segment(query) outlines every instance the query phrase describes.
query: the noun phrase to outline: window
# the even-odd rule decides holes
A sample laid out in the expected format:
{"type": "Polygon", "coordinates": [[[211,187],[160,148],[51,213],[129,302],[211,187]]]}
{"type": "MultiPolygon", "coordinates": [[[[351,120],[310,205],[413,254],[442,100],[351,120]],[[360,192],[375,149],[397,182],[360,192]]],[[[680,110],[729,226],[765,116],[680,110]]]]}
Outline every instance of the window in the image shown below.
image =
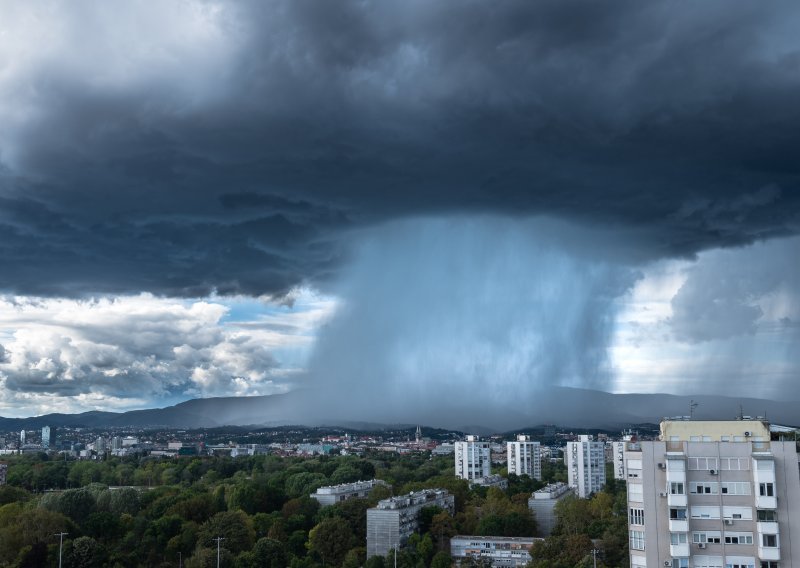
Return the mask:
{"type": "Polygon", "coordinates": [[[726,544],[742,544],[753,545],[753,537],[752,533],[726,533],[724,540],[726,544]]]}
{"type": "Polygon", "coordinates": [[[719,544],[721,541],[721,532],[717,531],[704,531],[700,532],[692,532],[692,543],[710,543],[719,544]]]}
{"type": "Polygon", "coordinates": [[[628,488],[628,500],[636,502],[643,502],[643,485],[636,483],[629,483],[628,488]]]}
{"type": "Polygon", "coordinates": [[[776,561],[761,561],[761,565],[760,563],[761,568],[779,568],[779,563],[776,561]]]}
{"type": "Polygon", "coordinates": [[[683,460],[669,459],[667,461],[667,467],[668,471],[685,471],[685,463],[683,460]]]}
{"type": "Polygon", "coordinates": [[[670,520],[686,520],[687,517],[685,508],[670,508],[670,520]]]}
{"type": "Polygon", "coordinates": [[[724,442],[730,442],[730,436],[721,436],[721,441],[724,442]]]}
{"type": "Polygon", "coordinates": [[[720,463],[720,470],[749,470],[749,458],[721,458],[720,463]]]}
{"type": "Polygon", "coordinates": [[[629,520],[630,524],[635,525],[645,525],[644,518],[644,509],[632,508],[629,511],[629,520]]]}
{"type": "Polygon", "coordinates": [[[752,520],[753,516],[752,508],[748,507],[723,506],[723,519],[733,519],[752,520]]]}
{"type": "Polygon", "coordinates": [[[691,518],[696,519],[720,519],[720,511],[719,507],[703,506],[694,506],[690,508],[691,518]]]}
{"type": "Polygon", "coordinates": [[[644,531],[630,531],[630,548],[634,550],[645,550],[645,542],[644,531]]]}
{"type": "Polygon", "coordinates": [[[693,557],[693,564],[694,568],[723,568],[722,558],[717,556],[703,556],[699,555],[693,557]]]}
{"type": "Polygon", "coordinates": [[[718,494],[718,484],[715,482],[690,482],[690,494],[718,494]]]}
{"type": "Polygon", "coordinates": [[[689,568],[689,563],[688,565],[689,559],[687,558],[673,558],[672,561],[672,568],[689,568]]]}
{"type": "Polygon", "coordinates": [[[759,483],[759,495],[761,496],[774,497],[774,483],[759,483]]]}
{"type": "Polygon", "coordinates": [[[720,491],[722,494],[735,495],[750,495],[750,484],[747,482],[722,482],[720,485],[720,491]]]}
{"type": "Polygon", "coordinates": [[[774,470],[774,462],[771,460],[764,459],[756,460],[756,466],[758,470],[766,471],[770,471],[774,470]]]}
{"type": "Polygon", "coordinates": [[[754,563],[750,561],[741,561],[737,562],[726,562],[726,568],[754,568],[754,563]]]}
{"type": "Polygon", "coordinates": [[[687,533],[679,532],[681,533],[671,532],[670,535],[670,541],[672,545],[685,544],[688,542],[687,537],[687,533]]]}
{"type": "Polygon", "coordinates": [[[771,534],[762,534],[762,547],[769,547],[773,548],[778,546],[777,539],[777,535],[771,534]]]}
{"type": "Polygon", "coordinates": [[[669,487],[669,493],[673,495],[685,495],[685,488],[683,482],[670,482],[669,487]]]}
{"type": "Polygon", "coordinates": [[[757,520],[761,522],[777,522],[777,512],[774,510],[757,510],[757,520]]]}
{"type": "Polygon", "coordinates": [[[689,457],[688,460],[688,470],[703,470],[718,469],[717,464],[717,457],[689,457]]]}

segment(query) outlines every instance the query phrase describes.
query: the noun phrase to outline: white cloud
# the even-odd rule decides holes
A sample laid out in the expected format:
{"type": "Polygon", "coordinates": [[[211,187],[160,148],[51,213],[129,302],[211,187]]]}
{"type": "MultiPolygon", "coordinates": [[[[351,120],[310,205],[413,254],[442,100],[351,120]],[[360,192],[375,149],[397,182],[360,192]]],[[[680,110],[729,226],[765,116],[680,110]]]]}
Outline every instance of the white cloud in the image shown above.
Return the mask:
{"type": "Polygon", "coordinates": [[[139,408],[169,404],[189,397],[267,395],[288,390],[293,375],[300,371],[313,341],[315,329],[331,314],[336,302],[308,291],[301,291],[295,306],[282,306],[263,300],[222,299],[184,300],[157,298],[146,294],[109,299],[79,300],[0,296],[0,388],[4,394],[0,409],[2,415],[28,415],[41,412],[139,408]],[[235,322],[227,322],[225,318],[237,310],[241,317],[235,322]]]}

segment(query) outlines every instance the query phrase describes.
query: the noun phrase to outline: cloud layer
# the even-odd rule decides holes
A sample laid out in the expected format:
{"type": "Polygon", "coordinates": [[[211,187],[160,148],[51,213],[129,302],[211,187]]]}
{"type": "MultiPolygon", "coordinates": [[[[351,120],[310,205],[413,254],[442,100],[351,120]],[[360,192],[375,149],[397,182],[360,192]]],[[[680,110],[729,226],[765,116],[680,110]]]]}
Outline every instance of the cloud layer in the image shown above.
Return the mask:
{"type": "Polygon", "coordinates": [[[94,408],[133,408],[174,403],[190,397],[239,396],[284,392],[290,388],[300,364],[304,364],[310,342],[308,334],[330,314],[333,305],[327,301],[312,301],[306,293],[295,310],[271,308],[271,313],[261,313],[244,321],[230,320],[231,312],[241,307],[232,302],[167,300],[144,295],[85,301],[78,300],[4,297],[0,303],[0,387],[4,393],[0,414],[16,414],[18,405],[26,407],[26,411],[83,410],[94,408]]]}
{"type": "Polygon", "coordinates": [[[136,4],[115,8],[89,1],[64,5],[54,2],[8,6],[0,26],[0,229],[0,288],[20,294],[66,296],[147,291],[178,296],[284,293],[303,281],[325,287],[347,259],[341,232],[400,217],[449,213],[549,214],[591,224],[613,224],[637,231],[642,253],[652,259],[797,232],[800,194],[795,156],[800,127],[797,105],[800,7],[789,1],[770,7],[714,1],[678,8],[669,3],[511,2],[496,4],[409,1],[400,5],[355,1],[328,6],[303,1],[136,4]]]}

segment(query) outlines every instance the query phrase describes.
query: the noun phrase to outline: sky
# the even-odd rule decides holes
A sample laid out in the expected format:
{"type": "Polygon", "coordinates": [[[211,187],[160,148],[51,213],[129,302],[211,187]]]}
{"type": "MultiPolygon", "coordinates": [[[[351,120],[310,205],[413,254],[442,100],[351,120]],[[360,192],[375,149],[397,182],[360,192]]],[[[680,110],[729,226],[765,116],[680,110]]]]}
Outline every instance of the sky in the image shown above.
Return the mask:
{"type": "Polygon", "coordinates": [[[333,404],[355,420],[388,401],[399,419],[409,404],[435,414],[443,400],[453,408],[479,397],[498,410],[513,396],[535,409],[538,394],[558,385],[621,392],[713,393],[786,399],[800,383],[800,107],[800,6],[792,2],[703,3],[550,1],[531,2],[213,1],[186,0],[170,2],[0,3],[0,416],[160,407],[198,397],[314,392],[321,406],[333,404]]]}

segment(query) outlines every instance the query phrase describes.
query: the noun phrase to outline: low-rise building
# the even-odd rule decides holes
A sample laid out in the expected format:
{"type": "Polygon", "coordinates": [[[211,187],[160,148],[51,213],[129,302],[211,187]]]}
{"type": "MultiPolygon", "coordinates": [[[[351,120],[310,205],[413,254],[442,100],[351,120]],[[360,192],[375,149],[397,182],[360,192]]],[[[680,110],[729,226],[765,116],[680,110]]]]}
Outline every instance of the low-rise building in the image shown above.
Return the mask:
{"type": "Polygon", "coordinates": [[[504,490],[508,488],[508,480],[500,475],[498,474],[494,474],[484,477],[475,479],[469,483],[470,488],[474,486],[489,487],[497,487],[504,490]]]}
{"type": "Polygon", "coordinates": [[[454,496],[444,489],[427,489],[406,495],[394,497],[380,501],[376,507],[367,510],[367,558],[374,556],[386,556],[390,550],[404,546],[411,535],[419,529],[419,513],[424,507],[435,506],[447,510],[450,514],[454,514],[454,496]]]}
{"type": "Polygon", "coordinates": [[[539,535],[543,537],[549,536],[555,526],[557,519],[554,510],[556,504],[561,500],[574,493],[566,483],[559,482],[548,485],[532,494],[528,502],[529,509],[534,513],[537,523],[539,535]]]}
{"type": "Polygon", "coordinates": [[[465,561],[479,560],[485,562],[489,562],[492,567],[512,568],[525,567],[531,560],[530,549],[536,541],[541,539],[521,537],[471,536],[458,535],[450,538],[451,556],[459,567],[465,561]]]}
{"type": "Polygon", "coordinates": [[[318,488],[310,497],[316,499],[323,507],[332,505],[353,498],[367,498],[372,491],[377,486],[385,486],[389,485],[385,481],[377,479],[362,481],[331,486],[326,486],[318,488]]]}

